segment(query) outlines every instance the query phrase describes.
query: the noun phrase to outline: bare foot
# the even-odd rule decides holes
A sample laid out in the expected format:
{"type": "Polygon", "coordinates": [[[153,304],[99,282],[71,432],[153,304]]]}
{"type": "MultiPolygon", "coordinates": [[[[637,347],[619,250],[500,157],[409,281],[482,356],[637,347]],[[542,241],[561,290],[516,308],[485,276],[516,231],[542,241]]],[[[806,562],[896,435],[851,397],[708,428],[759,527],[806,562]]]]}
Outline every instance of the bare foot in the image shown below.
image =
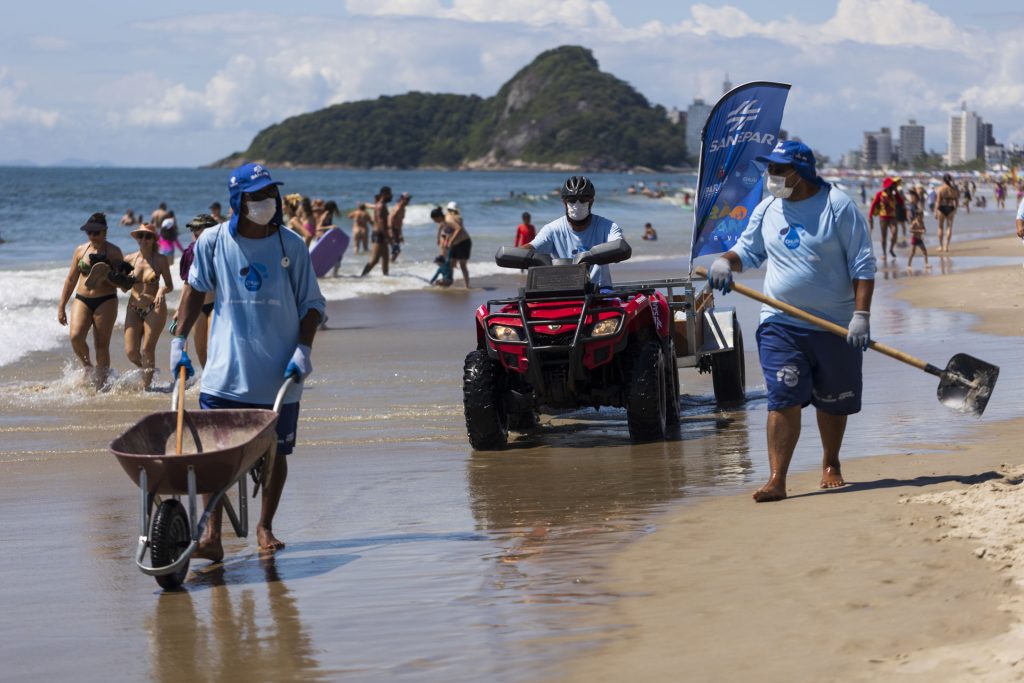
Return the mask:
{"type": "Polygon", "coordinates": [[[768,502],[784,500],[787,496],[784,485],[779,486],[770,482],[754,492],[752,496],[755,502],[768,502]]]}
{"type": "Polygon", "coordinates": [[[846,485],[838,466],[824,466],[820,487],[823,489],[838,488],[846,485]]]}
{"type": "Polygon", "coordinates": [[[271,529],[263,527],[257,527],[256,533],[257,537],[258,545],[261,550],[274,552],[285,547],[285,543],[275,537],[271,529]]]}
{"type": "Polygon", "coordinates": [[[199,545],[193,553],[192,557],[199,559],[207,559],[213,562],[221,562],[224,556],[224,552],[221,540],[219,537],[215,539],[210,539],[205,537],[200,540],[199,545]]]}

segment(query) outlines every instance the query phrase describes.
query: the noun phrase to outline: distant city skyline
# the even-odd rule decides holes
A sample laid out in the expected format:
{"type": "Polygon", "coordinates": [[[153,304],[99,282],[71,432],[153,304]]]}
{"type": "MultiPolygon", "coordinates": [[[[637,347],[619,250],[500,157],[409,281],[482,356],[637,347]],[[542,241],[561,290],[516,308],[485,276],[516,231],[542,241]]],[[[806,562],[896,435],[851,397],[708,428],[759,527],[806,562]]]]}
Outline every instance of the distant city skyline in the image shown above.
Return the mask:
{"type": "Polygon", "coordinates": [[[287,117],[338,103],[418,90],[488,96],[543,50],[570,43],[591,48],[603,69],[630,83],[651,102],[685,112],[697,98],[712,106],[720,95],[726,73],[733,84],[765,79],[792,83],[783,127],[833,159],[862,145],[863,133],[884,123],[893,129],[913,117],[924,129],[924,149],[946,152],[950,118],[965,100],[993,126],[1001,143],[1024,143],[1024,92],[1018,72],[1024,56],[1024,7],[1006,0],[967,4],[950,0],[838,0],[816,3],[783,0],[770,4],[744,0],[721,5],[664,1],[509,0],[499,5],[472,0],[311,0],[295,7],[254,0],[239,12],[236,5],[188,0],[163,5],[112,0],[97,11],[81,4],[19,3],[5,9],[0,66],[0,162],[19,160],[45,165],[64,160],[144,166],[196,166],[246,148],[258,131],[287,117]],[[445,49],[431,48],[440,35],[445,49]]]}

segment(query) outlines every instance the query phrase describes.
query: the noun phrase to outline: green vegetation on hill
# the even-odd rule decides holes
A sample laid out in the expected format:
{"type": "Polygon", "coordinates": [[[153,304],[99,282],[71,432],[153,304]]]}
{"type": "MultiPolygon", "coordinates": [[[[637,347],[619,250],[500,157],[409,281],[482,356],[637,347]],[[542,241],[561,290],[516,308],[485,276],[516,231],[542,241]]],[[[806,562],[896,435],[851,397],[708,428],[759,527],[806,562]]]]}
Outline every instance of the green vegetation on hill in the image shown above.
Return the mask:
{"type": "Polygon", "coordinates": [[[620,169],[638,166],[660,168],[685,164],[684,126],[670,123],[662,106],[653,106],[629,84],[601,71],[590,50],[567,45],[541,54],[490,98],[418,92],[342,104],[290,118],[259,132],[247,150],[217,163],[229,166],[243,159],[278,164],[410,168],[428,166],[488,168],[522,165],[552,166],[559,165],[598,169],[620,169]]]}

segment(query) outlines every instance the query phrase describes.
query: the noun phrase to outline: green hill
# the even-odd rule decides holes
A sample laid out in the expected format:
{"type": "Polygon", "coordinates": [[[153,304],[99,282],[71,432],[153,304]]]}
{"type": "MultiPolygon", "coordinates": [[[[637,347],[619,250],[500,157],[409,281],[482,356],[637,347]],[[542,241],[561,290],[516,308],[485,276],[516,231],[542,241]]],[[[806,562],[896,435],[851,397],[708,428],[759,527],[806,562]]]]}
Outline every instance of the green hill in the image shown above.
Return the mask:
{"type": "Polygon", "coordinates": [[[341,104],[287,119],[258,133],[248,149],[214,164],[227,167],[248,159],[279,165],[416,168],[425,166],[457,168],[562,167],[597,169],[622,169],[640,166],[655,168],[685,165],[684,126],[670,123],[662,106],[653,106],[629,84],[601,70],[591,52],[583,47],[565,46],[542,53],[489,98],[417,92],[341,104]]]}

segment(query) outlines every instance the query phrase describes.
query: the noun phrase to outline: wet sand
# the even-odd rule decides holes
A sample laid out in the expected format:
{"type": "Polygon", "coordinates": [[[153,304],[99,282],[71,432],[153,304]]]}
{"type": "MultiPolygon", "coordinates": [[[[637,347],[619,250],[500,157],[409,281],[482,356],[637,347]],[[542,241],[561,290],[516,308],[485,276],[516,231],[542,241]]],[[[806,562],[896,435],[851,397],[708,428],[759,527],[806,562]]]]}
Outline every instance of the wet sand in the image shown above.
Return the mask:
{"type": "MultiPolygon", "coordinates": [[[[789,482],[789,500],[757,506],[747,494],[718,498],[674,511],[658,521],[658,530],[612,560],[608,588],[619,597],[601,623],[613,629],[600,648],[573,662],[554,679],[581,681],[655,680],[1021,680],[1024,657],[1020,645],[1024,632],[1024,579],[1022,507],[1024,500],[1024,461],[1018,447],[1024,437],[1024,419],[992,420],[989,412],[961,439],[939,440],[926,428],[914,440],[898,444],[903,454],[843,460],[846,488],[826,492],[816,488],[820,473],[812,464],[789,482]]],[[[934,277],[904,277],[897,267],[885,274],[899,279],[896,295],[917,306],[976,313],[974,329],[991,335],[1024,335],[1024,314],[1018,300],[1024,281],[1020,241],[1014,237],[953,244],[956,272],[932,256],[934,277]],[[974,269],[966,257],[1013,257],[1013,264],[974,269]]],[[[986,359],[986,353],[972,348],[969,335],[938,328],[931,333],[946,338],[946,355],[960,350],[986,359]]],[[[990,407],[1008,401],[1020,377],[1014,365],[1005,364],[990,407]]],[[[888,428],[852,417],[848,430],[888,428]]],[[[813,423],[805,426],[803,441],[817,440],[813,423]]],[[[751,442],[763,443],[764,435],[751,432],[751,442]]]]}
{"type": "MultiPolygon", "coordinates": [[[[0,410],[0,500],[6,560],[0,564],[0,651],[5,680],[251,680],[533,680],[560,675],[562,662],[609,642],[643,642],[627,611],[671,577],[653,578],[656,571],[693,577],[709,614],[724,603],[734,617],[763,597],[752,546],[770,563],[767,532],[790,526],[809,530],[791,543],[799,555],[825,548],[820,564],[839,574],[832,557],[872,543],[909,543],[893,517],[829,541],[828,530],[882,507],[893,487],[851,487],[833,495],[797,498],[774,511],[754,510],[745,493],[765,477],[763,385],[756,375],[756,305],[731,295],[719,305],[736,306],[747,335],[748,405],[723,412],[713,404],[709,377],[683,370],[682,431],[667,443],[631,445],[621,410],[583,411],[544,421],[539,431],[516,438],[508,452],[476,453],[467,446],[461,407],[461,361],[474,344],[471,314],[485,298],[511,295],[518,280],[514,277],[477,281],[482,289],[410,292],[330,304],[331,329],[318,334],[295,455],[275,529],[289,547],[271,558],[257,554],[254,539],[237,540],[226,527],[227,562],[213,568],[198,560],[183,592],[165,595],[131,562],[138,533],[137,491],[106,446],[144,414],[167,409],[169,395],[122,388],[97,396],[74,388],[59,375],[71,352],[41,353],[4,371],[0,410]],[[697,535],[687,540],[671,525],[681,506],[706,521],[689,529],[722,540],[705,552],[697,535]],[[731,510],[724,528],[693,502],[740,491],[743,498],[716,498],[708,504],[731,510]],[[640,564],[630,558],[653,542],[679,548],[671,563],[656,552],[640,564]],[[610,573],[653,577],[634,592],[604,581],[610,573]],[[835,500],[848,501],[852,511],[823,524],[835,500]],[[716,567],[715,577],[693,573],[716,567]]],[[[934,453],[978,426],[953,420],[934,402],[934,383],[912,370],[873,360],[865,362],[869,382],[896,381],[866,409],[863,428],[846,439],[851,456],[926,450],[907,474],[867,460],[848,461],[850,480],[913,479],[954,461],[934,453]],[[933,444],[908,446],[923,433],[933,444]]],[[[887,297],[912,276],[892,268],[878,294],[887,307],[873,319],[874,328],[932,357],[947,354],[952,339],[986,358],[1003,352],[1004,340],[957,329],[958,313],[916,308],[887,297]]],[[[974,557],[960,566],[957,541],[944,539],[939,561],[921,551],[934,576],[906,585],[924,570],[911,560],[892,573],[901,588],[926,592],[952,567],[976,593],[1000,597],[1001,587],[974,557]]],[[[790,586],[806,581],[792,553],[778,553],[779,598],[787,614],[794,609],[790,586]]],[[[1024,384],[1006,373],[989,410],[995,420],[1008,417],[1024,384]]],[[[679,263],[624,263],[619,279],[679,274],[679,263]]],[[[995,635],[1004,624],[994,608],[983,610],[978,638],[995,635]]],[[[817,458],[812,438],[803,440],[793,466],[807,471],[817,458]]],[[[954,475],[977,475],[994,468],[969,459],[954,475]]],[[[112,348],[114,367],[126,368],[117,331],[112,348]]],[[[814,491],[812,478],[793,478],[794,493],[814,491]]],[[[675,588],[656,598],[663,608],[684,591],[675,588]]],[[[738,642],[741,653],[755,651],[754,634],[738,642]]],[[[668,613],[697,613],[683,600],[668,613]]],[[[934,592],[922,615],[943,601],[934,592]]],[[[820,591],[809,591],[805,604],[820,602],[820,591]]],[[[954,258],[957,275],[971,261],[954,258]]],[[[681,634],[680,626],[665,620],[668,633],[681,634]]],[[[930,479],[911,491],[939,488],[930,479]]],[[[613,659],[635,663],[632,652],[613,659]]],[[[719,656],[735,662],[735,648],[719,656]]],[[[156,357],[167,358],[165,338],[156,357]]],[[[903,616],[893,612],[894,633],[903,616]]]]}

